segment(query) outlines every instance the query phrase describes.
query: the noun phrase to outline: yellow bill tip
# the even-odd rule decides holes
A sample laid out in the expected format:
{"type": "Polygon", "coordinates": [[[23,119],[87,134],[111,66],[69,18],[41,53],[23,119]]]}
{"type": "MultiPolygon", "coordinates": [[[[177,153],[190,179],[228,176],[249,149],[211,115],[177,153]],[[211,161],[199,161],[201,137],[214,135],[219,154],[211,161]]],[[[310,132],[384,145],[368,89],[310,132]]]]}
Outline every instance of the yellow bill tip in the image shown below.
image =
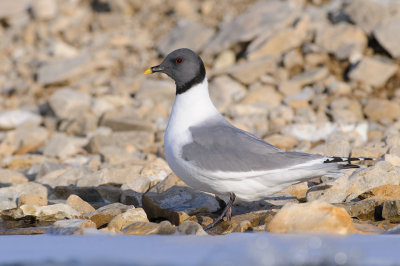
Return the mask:
{"type": "Polygon", "coordinates": [[[151,69],[152,68],[148,68],[144,73],[146,75],[148,74],[152,74],[153,73],[151,69]]]}

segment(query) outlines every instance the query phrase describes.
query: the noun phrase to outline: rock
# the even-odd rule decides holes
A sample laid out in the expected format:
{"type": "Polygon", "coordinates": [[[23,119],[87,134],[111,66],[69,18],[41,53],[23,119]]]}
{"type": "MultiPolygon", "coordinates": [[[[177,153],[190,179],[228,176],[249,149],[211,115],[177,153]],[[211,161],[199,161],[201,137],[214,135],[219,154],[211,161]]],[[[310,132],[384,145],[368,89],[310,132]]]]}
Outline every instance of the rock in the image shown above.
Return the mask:
{"type": "Polygon", "coordinates": [[[21,173],[17,171],[6,169],[0,169],[0,187],[6,186],[19,184],[28,182],[28,178],[24,175],[21,173]]]}
{"type": "Polygon", "coordinates": [[[195,22],[183,20],[179,21],[174,29],[160,40],[157,48],[160,54],[164,56],[176,49],[186,47],[196,52],[200,52],[203,47],[214,34],[215,30],[213,28],[205,26],[195,22]]]}
{"type": "Polygon", "coordinates": [[[86,145],[88,141],[84,138],[72,137],[68,136],[63,133],[56,133],[51,137],[45,145],[43,149],[43,155],[51,157],[56,157],[62,159],[64,159],[76,154],[86,145]]]}
{"type": "Polygon", "coordinates": [[[91,97],[86,93],[76,90],[68,88],[58,89],[55,93],[53,93],[49,99],[49,104],[52,109],[56,115],[58,119],[71,119],[76,118],[80,116],[90,108],[91,101],[91,97]]]}
{"type": "Polygon", "coordinates": [[[178,225],[190,216],[200,212],[214,212],[220,208],[217,200],[212,196],[193,189],[188,187],[181,187],[175,186],[160,194],[151,192],[147,193],[143,196],[143,207],[150,219],[154,219],[161,218],[169,220],[172,224],[178,225]]]}
{"type": "Polygon", "coordinates": [[[40,206],[46,206],[48,202],[46,197],[44,197],[41,195],[39,194],[30,193],[26,194],[21,194],[18,199],[17,203],[17,207],[19,207],[26,204],[40,206]]]}
{"type": "Polygon", "coordinates": [[[147,121],[140,117],[136,113],[136,109],[130,108],[124,108],[123,110],[111,111],[104,114],[100,122],[100,126],[109,127],[115,132],[120,131],[133,131],[137,130],[148,131],[155,131],[156,129],[155,125],[147,121]]]}
{"type": "Polygon", "coordinates": [[[399,223],[400,221],[400,200],[394,200],[392,201],[388,201],[383,203],[382,213],[382,217],[387,220],[388,220],[393,223],[399,223]]]}
{"type": "Polygon", "coordinates": [[[126,183],[121,186],[121,190],[131,190],[140,193],[145,193],[149,190],[151,182],[149,178],[145,177],[138,177],[134,179],[133,180],[126,183]]]}
{"type": "Polygon", "coordinates": [[[377,120],[387,118],[395,119],[399,117],[400,115],[400,104],[396,102],[383,99],[370,99],[364,108],[364,112],[369,118],[377,120]]]}
{"type": "Polygon", "coordinates": [[[367,34],[371,34],[374,29],[381,23],[384,18],[388,15],[384,6],[380,3],[376,1],[372,0],[353,0],[346,6],[344,10],[345,12],[355,24],[365,31],[367,34]]]}
{"type": "Polygon", "coordinates": [[[23,154],[35,151],[43,145],[48,138],[49,134],[48,130],[42,127],[32,126],[20,126],[14,132],[9,132],[9,136],[8,140],[14,148],[14,154],[23,154]]]}
{"type": "Polygon", "coordinates": [[[351,88],[347,83],[339,81],[334,81],[329,84],[328,90],[330,94],[339,96],[342,95],[348,95],[350,94],[352,89],[351,88]]]}
{"type": "Polygon", "coordinates": [[[133,205],[137,207],[142,207],[142,199],[143,193],[139,193],[131,190],[125,190],[121,189],[122,192],[121,193],[120,202],[126,205],[133,205]]]}
{"type": "Polygon", "coordinates": [[[351,80],[360,82],[366,85],[375,87],[379,87],[383,86],[387,82],[389,78],[395,74],[398,68],[395,64],[381,60],[376,57],[373,58],[363,57],[360,62],[353,66],[348,75],[351,80]]]}
{"type": "Polygon", "coordinates": [[[210,96],[214,104],[218,109],[219,111],[224,112],[228,108],[230,104],[239,100],[246,95],[246,90],[244,86],[238,82],[237,82],[226,75],[222,75],[215,78],[211,81],[209,85],[210,89],[210,96]]]}
{"type": "Polygon", "coordinates": [[[307,36],[308,31],[310,22],[310,18],[307,16],[297,19],[293,26],[285,28],[272,34],[267,31],[267,34],[262,34],[251,43],[248,48],[246,52],[246,57],[250,60],[252,60],[266,56],[279,56],[284,53],[292,49],[300,46],[303,42],[307,36]]]}
{"type": "Polygon", "coordinates": [[[86,64],[92,59],[91,54],[85,53],[75,57],[66,59],[49,62],[39,67],[37,74],[37,82],[40,84],[45,85],[49,84],[62,82],[70,79],[79,75],[81,75],[89,70],[86,64]]]}
{"type": "Polygon", "coordinates": [[[47,231],[48,227],[44,226],[34,226],[36,227],[19,228],[15,228],[5,229],[1,228],[0,231],[0,235],[32,235],[43,234],[47,231]]]}
{"type": "Polygon", "coordinates": [[[78,196],[73,194],[72,194],[67,198],[66,203],[66,204],[70,205],[73,208],[82,214],[86,214],[92,212],[96,211],[95,210],[90,204],[83,200],[78,196]]]}
{"type": "Polygon", "coordinates": [[[231,67],[224,69],[223,71],[228,74],[232,76],[239,81],[247,85],[251,84],[259,79],[259,77],[267,73],[274,73],[277,67],[276,64],[276,59],[272,57],[265,57],[256,60],[248,61],[236,64],[231,67]]]}
{"type": "Polygon", "coordinates": [[[27,11],[30,5],[31,0],[20,0],[18,1],[0,1],[0,17],[1,19],[6,18],[20,14],[27,11]]]}
{"type": "Polygon", "coordinates": [[[137,178],[142,167],[138,167],[132,166],[134,167],[116,168],[118,167],[109,168],[105,168],[93,173],[89,175],[83,176],[79,179],[77,181],[76,185],[79,187],[88,187],[92,186],[111,185],[120,185],[131,181],[137,178]]]}
{"type": "Polygon", "coordinates": [[[72,120],[62,120],[58,128],[60,132],[61,131],[67,133],[68,135],[81,136],[86,136],[95,131],[98,127],[98,117],[97,117],[93,114],[89,112],[84,112],[86,113],[82,113],[79,117],[77,117],[72,120]]]}
{"type": "Polygon", "coordinates": [[[261,33],[266,34],[291,23],[295,19],[299,6],[279,1],[269,1],[268,3],[264,2],[260,2],[256,3],[247,10],[225,25],[223,27],[211,40],[205,47],[204,51],[211,54],[215,54],[224,49],[228,48],[238,42],[245,42],[251,40],[261,33]]]}
{"type": "Polygon", "coordinates": [[[54,222],[58,220],[80,218],[81,214],[70,206],[66,204],[59,203],[59,204],[48,205],[46,206],[27,205],[23,205],[16,209],[7,210],[7,215],[12,218],[16,220],[21,219],[25,217],[31,216],[35,219],[42,222],[54,222]]]}
{"type": "Polygon", "coordinates": [[[184,221],[177,227],[177,231],[182,235],[208,235],[203,229],[201,225],[195,222],[191,221],[184,221]]]}
{"type": "Polygon", "coordinates": [[[168,164],[164,159],[158,157],[154,160],[149,162],[145,165],[140,173],[141,177],[147,177],[150,179],[151,183],[151,187],[164,180],[167,176],[171,174],[172,172],[168,164]]]}
{"type": "Polygon", "coordinates": [[[22,125],[29,125],[34,126],[39,124],[43,121],[42,120],[41,116],[37,115],[37,114],[19,109],[14,109],[16,110],[9,110],[0,112],[0,130],[8,130],[16,128],[22,125]]]}
{"type": "Polygon", "coordinates": [[[310,203],[296,204],[287,204],[276,214],[270,223],[266,226],[266,230],[273,233],[317,233],[346,234],[354,232],[354,226],[350,217],[343,208],[339,208],[322,201],[315,201],[310,203]]]}
{"type": "Polygon", "coordinates": [[[302,55],[300,51],[297,49],[292,49],[284,55],[283,59],[283,63],[286,69],[290,69],[294,67],[303,65],[304,64],[304,60],[302,55]]]}
{"type": "Polygon", "coordinates": [[[233,65],[236,61],[236,57],[235,53],[231,50],[225,50],[221,52],[214,61],[213,69],[215,70],[219,70],[224,69],[233,65]]]}
{"type": "Polygon", "coordinates": [[[331,111],[330,113],[335,121],[337,122],[348,123],[354,123],[363,119],[363,116],[362,107],[358,100],[354,99],[344,98],[337,98],[333,100],[330,104],[331,111]]]}
{"type": "Polygon", "coordinates": [[[130,152],[123,148],[114,146],[106,146],[100,148],[99,152],[102,161],[111,165],[121,165],[121,164],[125,165],[138,164],[142,163],[143,159],[144,156],[140,156],[143,155],[137,152],[130,152]]]}
{"type": "Polygon", "coordinates": [[[114,204],[109,204],[100,208],[89,214],[88,213],[88,218],[95,223],[97,228],[109,223],[113,218],[122,213],[123,213],[132,208],[134,208],[133,206],[129,206],[119,203],[112,203],[114,204]]]}
{"type": "Polygon", "coordinates": [[[355,148],[352,149],[352,156],[355,157],[362,157],[373,158],[377,159],[383,156],[387,151],[387,149],[386,145],[382,142],[370,142],[363,146],[355,148]]]}
{"type": "Polygon", "coordinates": [[[381,206],[382,202],[374,198],[369,198],[371,199],[367,199],[360,201],[347,202],[334,205],[339,207],[344,208],[351,217],[356,218],[360,220],[367,221],[372,221],[381,219],[381,206]]]}
{"type": "Polygon", "coordinates": [[[337,58],[341,60],[346,59],[355,54],[362,54],[364,49],[367,45],[368,40],[365,34],[362,30],[355,26],[343,22],[331,26],[321,27],[321,29],[317,31],[316,39],[315,43],[323,48],[328,52],[334,54],[337,58]]]}
{"type": "Polygon", "coordinates": [[[282,95],[277,92],[274,87],[266,85],[260,85],[250,89],[250,90],[247,94],[240,102],[242,104],[246,104],[256,106],[261,106],[270,109],[274,108],[280,105],[282,100],[282,95]]]}
{"type": "Polygon", "coordinates": [[[311,202],[316,200],[320,200],[325,201],[331,203],[340,203],[346,200],[349,185],[348,176],[343,175],[332,182],[327,184],[324,183],[320,185],[314,186],[309,189],[306,194],[307,202],[311,202]]]}
{"type": "Polygon", "coordinates": [[[323,154],[326,155],[330,156],[343,157],[349,156],[351,152],[351,148],[349,142],[346,138],[346,137],[341,134],[332,134],[327,140],[325,145],[323,154]]]}
{"type": "Polygon", "coordinates": [[[83,177],[91,174],[92,172],[89,168],[85,166],[80,166],[82,167],[74,167],[70,169],[59,169],[51,172],[41,177],[37,177],[36,180],[39,183],[48,185],[53,188],[59,186],[64,186],[75,185],[79,179],[83,178],[83,177]]]}
{"type": "Polygon", "coordinates": [[[121,230],[127,226],[134,223],[139,222],[149,222],[149,221],[146,214],[142,208],[131,208],[120,214],[114,217],[108,224],[108,228],[113,228],[119,230],[121,230]]]}
{"type": "Polygon", "coordinates": [[[44,197],[45,198],[47,198],[47,189],[43,185],[32,182],[27,182],[29,183],[23,183],[16,185],[13,186],[0,188],[0,210],[9,209],[17,207],[16,201],[17,202],[18,197],[23,194],[32,194],[30,193],[38,194],[44,197]]]}
{"type": "Polygon", "coordinates": [[[281,191],[280,193],[289,194],[290,194],[298,199],[297,200],[304,202],[306,198],[307,191],[309,190],[308,182],[300,182],[302,183],[295,184],[288,187],[281,191]]]}
{"type": "Polygon", "coordinates": [[[159,223],[159,227],[157,233],[157,234],[164,235],[170,235],[175,234],[177,228],[168,221],[161,221],[163,222],[159,223]]]}
{"type": "Polygon", "coordinates": [[[91,138],[87,146],[87,150],[91,153],[98,153],[102,147],[110,146],[114,146],[122,148],[132,146],[138,149],[146,149],[150,147],[153,143],[155,138],[153,132],[145,131],[125,131],[123,132],[114,132],[108,135],[97,135],[91,138]]]}
{"type": "Polygon", "coordinates": [[[384,231],[382,230],[376,226],[371,224],[365,223],[354,223],[355,231],[355,233],[360,234],[380,234],[384,231]]]}
{"type": "Polygon", "coordinates": [[[132,224],[127,226],[128,227],[123,228],[122,232],[125,234],[130,235],[146,235],[157,234],[159,229],[159,224],[150,222],[137,222],[132,224]]]}
{"type": "Polygon", "coordinates": [[[389,153],[385,154],[385,161],[386,161],[397,167],[400,166],[400,145],[399,145],[392,147],[389,151],[389,153]]]}
{"type": "Polygon", "coordinates": [[[297,83],[299,86],[303,86],[315,83],[326,78],[329,74],[329,72],[327,68],[323,67],[319,67],[319,68],[312,69],[298,75],[297,75],[290,79],[290,83],[291,82],[297,83]]]}
{"type": "Polygon", "coordinates": [[[399,185],[399,177],[396,168],[389,163],[384,161],[380,161],[375,165],[371,167],[364,169],[358,170],[352,174],[349,178],[349,187],[347,201],[354,199],[361,194],[379,186],[389,184],[395,185],[399,185]]]}
{"type": "Polygon", "coordinates": [[[291,95],[285,98],[284,101],[287,105],[293,108],[307,108],[309,105],[309,103],[314,95],[314,92],[312,88],[308,87],[305,87],[301,92],[294,94],[291,95]]]}
{"type": "Polygon", "coordinates": [[[71,219],[69,220],[61,220],[57,221],[51,226],[50,226],[46,232],[46,234],[55,235],[84,235],[87,231],[88,233],[87,229],[96,229],[96,224],[93,222],[89,220],[79,219],[71,219]]]}
{"type": "Polygon", "coordinates": [[[386,17],[374,30],[374,35],[378,41],[393,58],[400,58],[400,49],[398,45],[400,41],[400,30],[398,26],[400,22],[400,16],[393,16],[391,17],[386,17]]]}
{"type": "Polygon", "coordinates": [[[58,199],[67,199],[71,194],[75,194],[84,200],[88,202],[119,202],[121,196],[121,192],[119,188],[112,186],[87,187],[63,186],[62,186],[55,187],[53,192],[53,196],[58,199]]]}
{"type": "Polygon", "coordinates": [[[36,19],[43,20],[49,20],[53,18],[57,15],[58,9],[56,0],[34,0],[32,3],[32,9],[36,19]]]}
{"type": "Polygon", "coordinates": [[[383,185],[372,189],[360,195],[361,196],[358,197],[363,199],[372,197],[377,200],[382,201],[395,200],[400,198],[400,186],[398,185],[394,185],[386,184],[388,185],[383,185]]]}
{"type": "Polygon", "coordinates": [[[264,140],[273,145],[281,149],[288,150],[290,150],[294,148],[298,143],[299,142],[295,139],[291,137],[283,135],[275,134],[264,138],[264,140]]]}

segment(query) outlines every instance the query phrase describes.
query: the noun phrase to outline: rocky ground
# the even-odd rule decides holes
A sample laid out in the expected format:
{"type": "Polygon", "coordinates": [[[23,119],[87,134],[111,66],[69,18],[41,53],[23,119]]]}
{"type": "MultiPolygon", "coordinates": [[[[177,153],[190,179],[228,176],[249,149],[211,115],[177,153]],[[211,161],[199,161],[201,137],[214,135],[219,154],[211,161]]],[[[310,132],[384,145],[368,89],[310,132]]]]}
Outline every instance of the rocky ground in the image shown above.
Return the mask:
{"type": "Polygon", "coordinates": [[[150,234],[207,234],[201,227],[212,221],[220,205],[214,196],[189,188],[172,173],[164,159],[163,138],[175,92],[174,84],[163,76],[142,76],[147,67],[158,64],[164,55],[176,48],[187,47],[199,52],[206,63],[212,98],[217,107],[233,124],[250,132],[283,149],[337,156],[364,156],[378,159],[334,180],[324,177],[295,185],[262,201],[234,205],[232,222],[223,221],[208,234],[227,234],[233,232],[264,231],[275,232],[360,233],[365,234],[398,233],[400,220],[400,88],[400,2],[396,0],[377,1],[373,0],[335,1],[316,0],[264,1],[204,1],[120,0],[116,1],[42,0],[2,0],[0,4],[0,234],[80,234],[95,233],[145,235],[150,234]]]}

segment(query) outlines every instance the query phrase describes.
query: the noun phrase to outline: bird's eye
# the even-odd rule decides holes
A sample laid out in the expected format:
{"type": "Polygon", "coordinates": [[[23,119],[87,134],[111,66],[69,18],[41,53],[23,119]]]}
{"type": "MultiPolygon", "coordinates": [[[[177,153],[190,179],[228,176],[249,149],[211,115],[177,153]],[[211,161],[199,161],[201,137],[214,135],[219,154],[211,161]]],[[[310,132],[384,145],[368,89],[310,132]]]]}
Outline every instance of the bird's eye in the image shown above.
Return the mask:
{"type": "Polygon", "coordinates": [[[178,57],[177,59],[176,57],[176,63],[179,64],[183,62],[183,59],[178,57]]]}

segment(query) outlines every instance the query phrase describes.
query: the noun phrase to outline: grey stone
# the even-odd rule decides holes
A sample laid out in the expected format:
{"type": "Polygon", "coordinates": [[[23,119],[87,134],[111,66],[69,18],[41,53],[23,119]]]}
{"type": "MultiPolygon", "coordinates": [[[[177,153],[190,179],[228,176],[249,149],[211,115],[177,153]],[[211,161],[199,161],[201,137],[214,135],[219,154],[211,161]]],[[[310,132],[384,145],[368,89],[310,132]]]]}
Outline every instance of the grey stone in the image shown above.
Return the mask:
{"type": "Polygon", "coordinates": [[[61,82],[65,81],[74,77],[81,74],[85,69],[86,65],[92,58],[90,54],[85,53],[78,56],[71,58],[49,62],[39,67],[37,75],[37,82],[44,85],[49,84],[61,82]]]}
{"type": "Polygon", "coordinates": [[[353,99],[347,98],[342,97],[342,98],[334,98],[330,104],[330,113],[333,118],[335,122],[350,123],[361,121],[363,117],[362,107],[360,103],[357,99],[353,99]]]}
{"type": "Polygon", "coordinates": [[[398,44],[400,43],[400,26],[399,28],[400,20],[400,16],[395,17],[389,17],[384,20],[374,31],[374,35],[378,41],[392,57],[396,58],[400,58],[400,48],[398,44]]]}
{"type": "Polygon", "coordinates": [[[75,185],[79,179],[81,179],[88,175],[92,174],[92,172],[88,167],[84,166],[79,166],[81,167],[74,167],[70,169],[63,169],[63,168],[55,170],[43,176],[39,177],[36,178],[36,181],[42,184],[44,184],[48,185],[53,188],[58,186],[62,186],[75,185]]]}
{"type": "Polygon", "coordinates": [[[272,57],[265,57],[256,60],[250,61],[246,61],[225,69],[223,69],[221,73],[225,73],[232,76],[236,79],[245,84],[251,84],[256,81],[262,76],[267,73],[273,73],[277,70],[277,65],[276,58],[272,57]]]}
{"type": "Polygon", "coordinates": [[[177,22],[177,24],[173,30],[162,38],[159,42],[157,49],[164,56],[176,49],[186,47],[196,52],[200,52],[203,47],[214,34],[215,30],[213,28],[205,26],[195,22],[183,20],[177,22]]]}
{"type": "Polygon", "coordinates": [[[62,199],[67,199],[71,194],[75,194],[81,198],[85,201],[92,203],[105,202],[120,202],[121,192],[119,188],[111,186],[89,187],[62,186],[57,186],[59,187],[55,187],[51,198],[62,199]]]}
{"type": "Polygon", "coordinates": [[[87,215],[89,219],[95,223],[97,228],[104,225],[109,223],[112,219],[118,215],[123,213],[130,209],[134,209],[135,207],[134,206],[130,206],[119,203],[113,203],[104,206],[87,215]]]}
{"type": "Polygon", "coordinates": [[[120,189],[122,190],[121,195],[120,202],[126,205],[133,205],[136,207],[142,207],[142,199],[143,193],[139,193],[131,190],[126,190],[120,189]]]}
{"type": "Polygon", "coordinates": [[[71,119],[76,118],[82,115],[86,111],[90,108],[91,98],[88,94],[80,91],[68,88],[58,89],[55,93],[53,93],[49,99],[49,104],[52,109],[56,115],[58,119],[71,119]]]}
{"type": "Polygon", "coordinates": [[[395,64],[388,62],[384,61],[377,57],[373,58],[363,57],[361,61],[354,65],[349,73],[349,78],[354,81],[357,81],[370,86],[376,87],[380,87],[384,85],[390,77],[394,75],[398,68],[395,64]]]}
{"type": "Polygon", "coordinates": [[[29,183],[22,183],[17,185],[6,187],[0,188],[0,210],[9,209],[17,207],[17,198],[21,196],[19,195],[33,193],[38,194],[46,198],[47,198],[47,192],[48,194],[47,188],[40,184],[32,182],[27,182],[29,183]]]}
{"type": "Polygon", "coordinates": [[[315,42],[322,47],[328,52],[333,54],[339,59],[346,59],[356,53],[361,54],[366,46],[368,41],[366,36],[364,32],[360,29],[355,26],[345,23],[340,23],[333,25],[327,25],[327,27],[322,27],[317,33],[316,40],[315,42]]]}
{"type": "Polygon", "coordinates": [[[100,122],[100,126],[108,127],[112,129],[114,132],[119,131],[132,131],[136,130],[149,131],[155,131],[155,124],[151,123],[136,115],[136,110],[132,108],[124,108],[126,109],[116,111],[106,112],[103,116],[100,122]]]}
{"type": "Polygon", "coordinates": [[[93,222],[89,220],[81,219],[70,219],[68,220],[61,220],[57,221],[47,229],[46,234],[55,235],[82,235],[86,233],[84,232],[90,232],[92,231],[86,229],[96,229],[96,224],[93,222]]]}
{"type": "Polygon", "coordinates": [[[32,9],[35,16],[35,18],[42,20],[49,20],[53,18],[57,15],[58,9],[57,1],[55,0],[33,0],[32,5],[32,9]]]}
{"type": "Polygon", "coordinates": [[[181,180],[173,173],[171,173],[162,181],[154,186],[149,190],[149,192],[162,193],[174,186],[186,186],[186,184],[181,180]]]}
{"type": "Polygon", "coordinates": [[[267,34],[267,32],[272,32],[285,26],[293,22],[297,14],[300,10],[300,6],[293,3],[278,1],[272,0],[274,1],[264,1],[258,2],[249,8],[246,12],[239,15],[234,19],[222,27],[222,28],[211,40],[205,47],[204,51],[211,54],[217,53],[224,49],[228,48],[234,44],[240,42],[250,41],[260,34],[267,34]]]}
{"type": "Polygon", "coordinates": [[[55,157],[63,159],[71,156],[76,154],[88,143],[87,139],[83,138],[75,137],[70,137],[63,133],[56,133],[50,138],[44,147],[43,152],[44,156],[55,157]]]}
{"type": "Polygon", "coordinates": [[[23,154],[35,151],[41,147],[45,142],[49,136],[49,132],[46,128],[42,127],[28,125],[26,126],[21,126],[16,129],[13,133],[10,133],[9,138],[11,145],[15,148],[14,154],[23,154]]]}
{"type": "Polygon", "coordinates": [[[307,192],[306,196],[307,202],[318,200],[322,200],[331,203],[339,203],[344,202],[347,196],[349,185],[348,177],[345,174],[332,182],[314,186],[310,188],[307,192]]]}
{"type": "Polygon", "coordinates": [[[103,162],[113,165],[114,164],[139,164],[143,162],[144,160],[144,155],[138,152],[129,152],[125,149],[121,147],[113,146],[106,146],[100,148],[99,153],[103,162]]]}
{"type": "Polygon", "coordinates": [[[23,174],[17,171],[8,169],[1,169],[0,167],[0,187],[9,186],[15,185],[28,182],[28,178],[23,174]]]}
{"type": "Polygon", "coordinates": [[[302,86],[308,85],[324,79],[329,75],[329,70],[325,67],[320,67],[318,68],[312,69],[295,76],[289,80],[291,81],[289,82],[294,82],[302,86]]]}
{"type": "Polygon", "coordinates": [[[151,182],[151,180],[147,177],[137,177],[130,181],[126,183],[125,183],[121,186],[121,190],[130,190],[141,193],[145,193],[149,190],[151,182]]]}
{"type": "Polygon", "coordinates": [[[16,110],[9,110],[0,112],[0,130],[6,130],[13,129],[24,124],[32,125],[36,125],[41,124],[42,120],[41,116],[31,112],[19,109],[14,109],[16,110]]]}
{"type": "Polygon", "coordinates": [[[347,201],[353,200],[361,194],[368,191],[372,189],[386,184],[399,185],[399,177],[396,168],[389,163],[385,161],[380,161],[375,165],[371,167],[365,169],[361,169],[356,171],[350,176],[349,181],[350,182],[349,187],[347,201]]]}
{"type": "Polygon", "coordinates": [[[147,131],[125,131],[121,132],[114,132],[108,135],[97,135],[91,138],[87,147],[88,151],[92,153],[98,153],[102,147],[109,146],[115,146],[123,148],[130,145],[136,148],[140,149],[144,149],[148,148],[153,144],[155,136],[153,132],[147,131]]]}
{"type": "Polygon", "coordinates": [[[160,194],[149,192],[144,195],[142,200],[143,202],[143,207],[150,219],[163,218],[168,220],[172,223],[176,225],[180,224],[184,220],[185,220],[191,215],[201,212],[214,212],[220,208],[218,201],[213,196],[188,187],[183,187],[175,186],[160,194]]]}
{"type": "Polygon", "coordinates": [[[222,75],[215,78],[210,82],[209,87],[210,96],[214,104],[220,112],[224,112],[232,102],[238,101],[245,96],[246,92],[245,87],[241,84],[235,81],[226,75],[222,75]]]}
{"type": "Polygon", "coordinates": [[[131,167],[127,167],[121,168],[119,167],[105,168],[93,173],[86,175],[82,175],[77,181],[76,185],[79,187],[89,187],[93,186],[95,187],[103,185],[121,185],[137,178],[142,168],[141,166],[137,167],[133,166],[131,167]]]}
{"type": "Polygon", "coordinates": [[[159,226],[157,234],[162,235],[171,235],[175,233],[177,228],[168,221],[161,221],[163,222],[159,223],[159,226]]]}
{"type": "Polygon", "coordinates": [[[347,5],[344,10],[345,12],[355,24],[365,31],[367,34],[371,34],[373,30],[377,27],[388,14],[387,10],[384,5],[378,2],[380,1],[370,0],[351,0],[347,5]]]}

